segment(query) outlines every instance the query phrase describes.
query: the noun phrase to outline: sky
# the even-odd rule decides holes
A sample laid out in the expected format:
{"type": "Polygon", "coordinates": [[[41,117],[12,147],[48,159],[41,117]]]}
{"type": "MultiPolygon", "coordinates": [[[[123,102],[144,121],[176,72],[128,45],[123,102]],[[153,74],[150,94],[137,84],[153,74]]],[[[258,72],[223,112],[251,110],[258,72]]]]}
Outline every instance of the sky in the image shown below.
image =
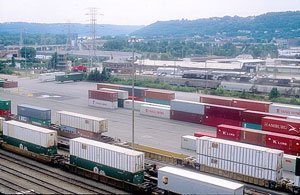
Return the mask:
{"type": "Polygon", "coordinates": [[[234,16],[254,16],[269,12],[290,11],[295,11],[300,10],[300,0],[0,0],[0,23],[9,22],[23,22],[46,23],[89,23],[89,8],[96,7],[98,11],[97,18],[97,24],[104,24],[129,25],[148,25],[157,21],[162,21],[183,19],[187,19],[191,20],[196,19],[213,17],[234,16]]]}

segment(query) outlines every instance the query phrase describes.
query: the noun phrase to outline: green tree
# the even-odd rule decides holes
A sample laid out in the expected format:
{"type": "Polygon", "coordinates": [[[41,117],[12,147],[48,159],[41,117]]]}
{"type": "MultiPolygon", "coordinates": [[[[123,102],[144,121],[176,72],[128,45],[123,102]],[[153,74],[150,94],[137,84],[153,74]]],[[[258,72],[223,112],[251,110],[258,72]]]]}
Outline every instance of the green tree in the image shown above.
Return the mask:
{"type": "Polygon", "coordinates": [[[270,100],[276,98],[280,97],[280,94],[278,90],[276,89],[278,88],[272,88],[272,89],[269,94],[269,98],[270,100]]]}
{"type": "Polygon", "coordinates": [[[58,61],[58,55],[56,51],[52,56],[50,60],[50,62],[49,66],[50,64],[49,68],[56,69],[56,68],[58,61]]]}
{"type": "Polygon", "coordinates": [[[105,81],[109,80],[110,76],[110,75],[106,70],[104,67],[103,69],[100,76],[100,81],[105,81]]]}
{"type": "Polygon", "coordinates": [[[12,56],[11,60],[11,64],[10,67],[15,67],[16,65],[15,61],[15,57],[12,56]]]}
{"type": "Polygon", "coordinates": [[[27,59],[28,60],[33,60],[35,58],[36,54],[36,50],[32,47],[22,47],[20,51],[22,57],[27,59]]]}

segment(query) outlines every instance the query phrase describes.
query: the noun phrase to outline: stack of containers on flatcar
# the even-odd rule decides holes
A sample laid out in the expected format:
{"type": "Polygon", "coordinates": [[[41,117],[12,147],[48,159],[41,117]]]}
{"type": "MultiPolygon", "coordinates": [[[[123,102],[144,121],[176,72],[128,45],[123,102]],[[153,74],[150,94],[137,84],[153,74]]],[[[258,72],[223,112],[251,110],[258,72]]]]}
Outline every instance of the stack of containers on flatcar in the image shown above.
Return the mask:
{"type": "Polygon", "coordinates": [[[279,114],[282,115],[289,116],[293,116],[300,117],[300,107],[298,106],[292,105],[278,104],[274,103],[270,105],[269,109],[269,113],[279,114]]]}
{"type": "Polygon", "coordinates": [[[242,113],[242,127],[247,128],[261,130],[262,128],[262,118],[268,116],[278,118],[286,118],[286,116],[275,114],[263,112],[260,112],[247,110],[242,113]]]}
{"type": "Polygon", "coordinates": [[[0,116],[6,116],[4,117],[9,116],[11,115],[11,102],[10,100],[0,99],[0,116]]]}
{"type": "Polygon", "coordinates": [[[206,137],[202,137],[197,139],[196,154],[197,152],[197,164],[203,165],[228,171],[252,177],[269,180],[276,181],[280,180],[282,177],[282,173],[283,153],[282,151],[253,145],[224,140],[215,138],[206,137]]]}
{"type": "Polygon", "coordinates": [[[146,90],[145,93],[145,102],[148,102],[157,104],[170,105],[170,101],[174,99],[175,99],[175,93],[173,92],[164,92],[152,90],[146,90]]]}
{"type": "Polygon", "coordinates": [[[205,112],[204,120],[203,124],[209,126],[216,126],[221,124],[225,124],[237,126],[241,126],[242,124],[242,112],[246,110],[243,109],[217,105],[207,104],[205,106],[204,114],[205,112]]]}
{"type": "Polygon", "coordinates": [[[158,105],[154,105],[150,104],[151,105],[145,104],[143,105],[141,105],[141,107],[140,111],[141,115],[151,116],[154,117],[161,118],[170,119],[170,115],[171,109],[169,106],[164,105],[162,106],[158,105]]]}
{"type": "Polygon", "coordinates": [[[37,124],[35,125],[50,126],[51,124],[51,110],[46,108],[43,108],[35,106],[23,104],[17,106],[17,110],[18,120],[27,122],[28,123],[37,124]]]}
{"type": "Polygon", "coordinates": [[[3,84],[3,88],[13,88],[18,87],[18,82],[16,81],[5,81],[3,84]]]}
{"type": "Polygon", "coordinates": [[[184,149],[195,151],[196,151],[196,141],[197,137],[195,136],[187,135],[185,135],[181,137],[181,148],[184,149]]]}
{"type": "Polygon", "coordinates": [[[271,132],[265,131],[261,131],[239,127],[227,125],[219,125],[217,128],[217,137],[221,139],[224,139],[234,141],[241,142],[249,144],[257,145],[270,148],[277,149],[284,151],[284,153],[289,154],[296,155],[300,154],[300,138],[297,136],[290,135],[271,132]]]}
{"type": "Polygon", "coordinates": [[[83,168],[100,174],[109,176],[115,178],[129,182],[137,184],[143,183],[144,179],[144,153],[109,144],[104,143],[91,140],[83,138],[76,138],[70,140],[70,163],[83,168]]]}
{"type": "MultiPolygon", "coordinates": [[[[149,89],[145,88],[139,87],[135,87],[134,90],[134,100],[140,101],[144,101],[145,95],[145,91],[149,89]]],[[[120,88],[118,89],[123,90],[128,92],[128,97],[129,95],[128,99],[132,99],[132,87],[130,86],[120,86],[120,88]]]]}
{"type": "Polygon", "coordinates": [[[59,125],[59,129],[58,134],[59,135],[70,138],[81,137],[85,137],[93,139],[98,140],[101,138],[101,133],[109,131],[108,130],[108,126],[107,119],[100,118],[81,114],[64,111],[60,111],[56,113],[56,124],[59,125]]]}
{"type": "Polygon", "coordinates": [[[123,90],[112,89],[106,88],[101,88],[99,89],[105,91],[116,92],[118,95],[118,107],[119,107],[123,108],[124,106],[124,101],[128,99],[128,92],[123,90]]]}
{"type": "Polygon", "coordinates": [[[20,122],[11,120],[9,121],[3,121],[3,138],[4,142],[15,147],[29,151],[35,153],[47,155],[49,156],[57,154],[57,131],[51,130],[20,122]]]}
{"type": "Polygon", "coordinates": [[[100,90],[88,90],[88,105],[91,106],[103,108],[113,109],[117,109],[118,107],[118,94],[119,93],[115,92],[100,90]]]}
{"type": "Polygon", "coordinates": [[[205,104],[196,102],[182,100],[174,99],[176,100],[171,100],[171,114],[170,118],[173,120],[177,120],[182,121],[200,124],[204,123],[203,122],[204,114],[204,110],[205,104]]]}

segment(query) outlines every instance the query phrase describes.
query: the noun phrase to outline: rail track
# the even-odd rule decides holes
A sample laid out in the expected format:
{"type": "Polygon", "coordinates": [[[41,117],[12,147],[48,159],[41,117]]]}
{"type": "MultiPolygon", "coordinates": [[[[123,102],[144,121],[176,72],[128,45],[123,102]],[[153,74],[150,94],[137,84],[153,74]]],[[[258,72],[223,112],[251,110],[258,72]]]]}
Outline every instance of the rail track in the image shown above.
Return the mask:
{"type": "Polygon", "coordinates": [[[28,189],[22,186],[3,178],[0,178],[0,186],[2,186],[2,188],[10,190],[9,191],[9,193],[21,194],[28,193],[32,194],[36,194],[33,189],[28,189]]]}
{"type": "MultiPolygon", "coordinates": [[[[0,159],[7,161],[10,163],[16,164],[23,167],[27,168],[33,171],[54,179],[60,182],[62,183],[60,184],[66,183],[80,188],[85,191],[89,193],[96,194],[115,194],[114,192],[106,189],[101,188],[101,187],[84,182],[83,182],[72,177],[67,176],[36,165],[31,163],[26,162],[18,158],[13,157],[4,153],[0,150],[0,155],[1,153],[0,159]]],[[[16,175],[14,176],[20,175],[21,178],[38,185],[42,185],[43,188],[48,188],[46,189],[51,190],[55,193],[63,194],[68,193],[76,194],[76,192],[68,190],[64,188],[50,183],[42,180],[38,178],[33,178],[33,176],[25,173],[22,173],[7,166],[2,163],[0,163],[0,170],[9,173],[7,174],[16,175]],[[30,179],[27,177],[30,177],[34,179],[30,179]]]]}

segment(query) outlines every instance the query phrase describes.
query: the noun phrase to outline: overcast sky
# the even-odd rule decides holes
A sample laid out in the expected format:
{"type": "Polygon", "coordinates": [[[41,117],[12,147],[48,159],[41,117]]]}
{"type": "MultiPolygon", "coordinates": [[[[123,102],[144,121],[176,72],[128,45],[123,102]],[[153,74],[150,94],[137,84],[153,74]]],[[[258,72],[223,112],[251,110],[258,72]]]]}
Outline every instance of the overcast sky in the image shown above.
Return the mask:
{"type": "Polygon", "coordinates": [[[162,21],[178,19],[195,19],[212,17],[233,16],[254,16],[269,12],[288,11],[293,11],[300,10],[300,0],[0,0],[0,23],[7,22],[25,22],[48,23],[64,23],[68,22],[75,23],[89,23],[88,7],[97,7],[102,15],[99,14],[97,23],[108,24],[131,25],[147,25],[158,21],[162,21]]]}

